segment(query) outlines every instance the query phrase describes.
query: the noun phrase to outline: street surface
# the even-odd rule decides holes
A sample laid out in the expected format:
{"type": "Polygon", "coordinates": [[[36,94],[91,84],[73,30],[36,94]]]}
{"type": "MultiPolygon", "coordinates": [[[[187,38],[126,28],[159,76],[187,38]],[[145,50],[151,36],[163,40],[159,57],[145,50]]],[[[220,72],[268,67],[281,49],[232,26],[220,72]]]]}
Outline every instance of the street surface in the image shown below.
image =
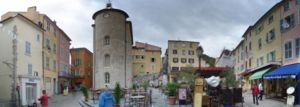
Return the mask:
{"type": "Polygon", "coordinates": [[[61,95],[57,95],[53,97],[49,98],[49,107],[81,107],[79,103],[78,102],[82,97],[82,93],[80,92],[74,92],[70,93],[68,94],[70,95],[64,96],[60,94],[61,95]]]}

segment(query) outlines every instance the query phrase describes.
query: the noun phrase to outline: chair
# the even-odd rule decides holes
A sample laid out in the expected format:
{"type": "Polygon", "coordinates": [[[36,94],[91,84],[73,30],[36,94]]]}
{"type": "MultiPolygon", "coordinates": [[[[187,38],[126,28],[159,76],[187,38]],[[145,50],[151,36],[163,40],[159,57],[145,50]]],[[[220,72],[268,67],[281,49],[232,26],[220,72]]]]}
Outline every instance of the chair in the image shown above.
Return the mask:
{"type": "Polygon", "coordinates": [[[127,106],[132,106],[132,101],[130,97],[131,97],[131,91],[130,90],[126,90],[124,94],[124,104],[125,106],[129,105],[127,106]]]}

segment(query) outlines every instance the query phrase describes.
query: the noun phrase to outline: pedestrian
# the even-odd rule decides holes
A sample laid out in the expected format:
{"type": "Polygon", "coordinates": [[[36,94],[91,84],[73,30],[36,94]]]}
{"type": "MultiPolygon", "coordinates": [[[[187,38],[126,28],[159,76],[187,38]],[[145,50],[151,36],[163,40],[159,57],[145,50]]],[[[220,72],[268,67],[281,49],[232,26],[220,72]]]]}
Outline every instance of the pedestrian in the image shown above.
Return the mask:
{"type": "Polygon", "coordinates": [[[115,99],[111,92],[109,91],[107,86],[106,84],[106,88],[99,96],[99,107],[113,107],[115,103],[115,99]]]}
{"type": "Polygon", "coordinates": [[[262,83],[261,81],[258,87],[259,89],[259,95],[260,93],[259,98],[262,102],[262,100],[264,92],[262,83]]]}
{"type": "Polygon", "coordinates": [[[44,91],[43,89],[42,93],[43,95],[39,98],[41,99],[39,99],[42,107],[48,107],[48,96],[45,89],[44,91]]]}
{"type": "Polygon", "coordinates": [[[257,105],[259,105],[258,100],[258,95],[259,91],[258,87],[256,83],[253,83],[251,87],[253,98],[253,103],[257,105]]]}

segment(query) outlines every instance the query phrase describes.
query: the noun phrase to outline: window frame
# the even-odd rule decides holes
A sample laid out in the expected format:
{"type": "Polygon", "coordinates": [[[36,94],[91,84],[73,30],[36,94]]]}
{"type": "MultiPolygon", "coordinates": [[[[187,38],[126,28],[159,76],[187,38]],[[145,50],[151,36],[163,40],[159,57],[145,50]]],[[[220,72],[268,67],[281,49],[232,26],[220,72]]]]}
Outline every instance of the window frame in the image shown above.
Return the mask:
{"type": "Polygon", "coordinates": [[[31,43],[27,41],[25,43],[25,54],[27,55],[31,55],[31,43]]]}
{"type": "Polygon", "coordinates": [[[292,57],[292,49],[293,45],[292,47],[292,41],[289,40],[289,41],[284,42],[284,59],[291,59],[292,57]],[[290,48],[287,49],[287,47],[289,47],[288,45],[286,48],[286,46],[289,42],[290,48]],[[287,55],[288,55],[288,56],[287,57],[287,55]]]}

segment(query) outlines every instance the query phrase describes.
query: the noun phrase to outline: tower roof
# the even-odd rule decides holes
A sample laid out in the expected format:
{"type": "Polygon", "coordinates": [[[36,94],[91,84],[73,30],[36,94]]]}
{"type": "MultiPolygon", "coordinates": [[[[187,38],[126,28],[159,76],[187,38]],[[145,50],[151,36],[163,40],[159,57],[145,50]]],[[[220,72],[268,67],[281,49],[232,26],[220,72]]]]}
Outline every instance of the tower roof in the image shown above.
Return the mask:
{"type": "Polygon", "coordinates": [[[106,9],[102,9],[98,11],[93,14],[92,18],[95,19],[98,14],[103,12],[112,11],[118,12],[123,14],[123,16],[124,14],[127,19],[129,16],[125,11],[119,9],[111,8],[104,8],[106,9]]]}

